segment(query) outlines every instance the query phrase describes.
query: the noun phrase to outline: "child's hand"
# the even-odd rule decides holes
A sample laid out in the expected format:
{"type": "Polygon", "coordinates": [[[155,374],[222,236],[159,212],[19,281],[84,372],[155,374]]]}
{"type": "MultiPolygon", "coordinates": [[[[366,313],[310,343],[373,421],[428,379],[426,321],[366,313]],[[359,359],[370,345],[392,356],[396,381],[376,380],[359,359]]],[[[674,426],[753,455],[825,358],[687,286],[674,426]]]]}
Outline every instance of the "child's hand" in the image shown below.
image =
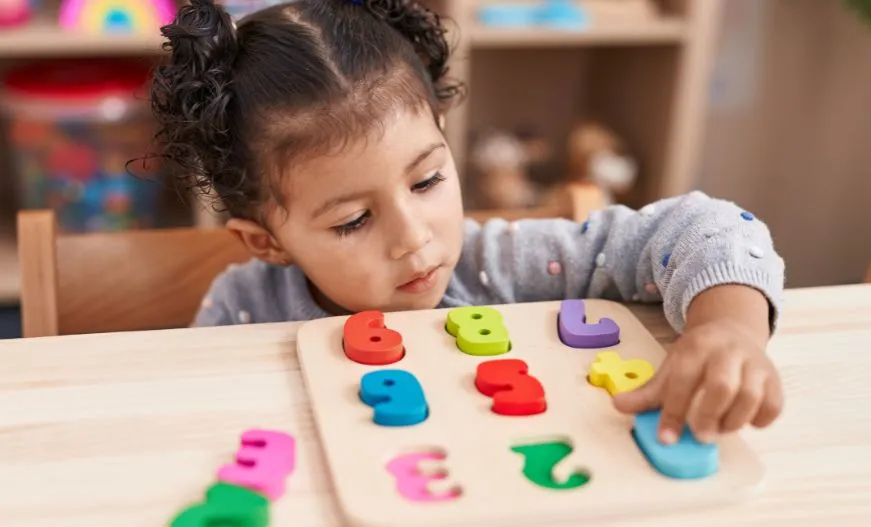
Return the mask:
{"type": "Polygon", "coordinates": [[[689,425],[696,438],[703,442],[712,442],[716,435],[737,431],[749,423],[757,427],[766,427],[778,417],[782,409],[783,397],[781,382],[774,366],[765,353],[766,339],[762,339],[745,325],[727,317],[691,325],[674,344],[656,374],[648,383],[634,391],[616,396],[614,402],[619,411],[632,414],[659,408],[662,414],[660,432],[661,441],[668,444],[677,440],[685,424],[689,425]]]}

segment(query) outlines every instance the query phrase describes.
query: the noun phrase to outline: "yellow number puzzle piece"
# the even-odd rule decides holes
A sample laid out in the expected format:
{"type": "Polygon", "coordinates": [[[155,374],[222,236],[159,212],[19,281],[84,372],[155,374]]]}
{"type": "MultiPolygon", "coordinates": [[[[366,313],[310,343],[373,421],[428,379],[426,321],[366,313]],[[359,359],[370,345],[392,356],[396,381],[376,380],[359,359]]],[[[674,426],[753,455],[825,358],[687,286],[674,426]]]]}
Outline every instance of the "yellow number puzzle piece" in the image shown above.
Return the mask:
{"type": "Polygon", "coordinates": [[[599,353],[590,367],[589,374],[589,380],[595,386],[604,388],[612,395],[634,390],[648,381],[654,375],[654,368],[648,361],[641,359],[635,359],[625,360],[621,359],[618,353],[611,351],[599,353]]]}

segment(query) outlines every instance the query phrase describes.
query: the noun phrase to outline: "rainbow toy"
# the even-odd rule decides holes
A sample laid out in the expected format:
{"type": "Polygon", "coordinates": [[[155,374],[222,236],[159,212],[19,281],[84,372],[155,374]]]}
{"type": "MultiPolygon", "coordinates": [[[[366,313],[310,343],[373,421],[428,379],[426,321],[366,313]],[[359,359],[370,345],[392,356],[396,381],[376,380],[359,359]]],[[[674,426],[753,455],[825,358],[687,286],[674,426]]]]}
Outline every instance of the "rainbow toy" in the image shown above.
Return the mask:
{"type": "Polygon", "coordinates": [[[59,25],[66,30],[80,31],[92,34],[118,33],[133,34],[151,33],[161,26],[172,21],[175,13],[174,5],[171,0],[62,0],[59,16],[59,25]]]}

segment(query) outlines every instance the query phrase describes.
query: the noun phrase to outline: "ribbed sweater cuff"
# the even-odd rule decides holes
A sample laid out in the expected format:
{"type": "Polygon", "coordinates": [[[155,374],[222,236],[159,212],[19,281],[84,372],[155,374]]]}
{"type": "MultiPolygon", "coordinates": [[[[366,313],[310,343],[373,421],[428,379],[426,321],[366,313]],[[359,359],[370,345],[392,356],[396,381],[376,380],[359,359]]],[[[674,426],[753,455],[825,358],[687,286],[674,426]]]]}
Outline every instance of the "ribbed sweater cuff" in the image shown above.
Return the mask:
{"type": "Polygon", "coordinates": [[[772,336],[776,330],[781,312],[781,308],[783,288],[783,276],[777,273],[750,267],[740,267],[728,262],[720,262],[701,271],[691,282],[683,294],[681,304],[680,331],[683,331],[689,306],[694,298],[706,290],[719,285],[734,284],[752,287],[760,291],[767,298],[769,305],[769,325],[772,336]]]}

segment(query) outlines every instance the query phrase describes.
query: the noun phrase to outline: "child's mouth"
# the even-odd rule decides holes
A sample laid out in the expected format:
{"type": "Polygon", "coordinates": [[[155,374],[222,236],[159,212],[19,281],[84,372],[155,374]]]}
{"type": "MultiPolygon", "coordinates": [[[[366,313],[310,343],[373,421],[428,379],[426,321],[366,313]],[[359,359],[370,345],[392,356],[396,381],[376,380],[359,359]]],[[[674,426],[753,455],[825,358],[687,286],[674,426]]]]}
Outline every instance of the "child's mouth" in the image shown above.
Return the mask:
{"type": "Polygon", "coordinates": [[[436,285],[437,272],[440,266],[436,266],[426,271],[425,274],[419,275],[412,280],[398,287],[399,290],[407,293],[418,294],[428,291],[436,285]]]}

